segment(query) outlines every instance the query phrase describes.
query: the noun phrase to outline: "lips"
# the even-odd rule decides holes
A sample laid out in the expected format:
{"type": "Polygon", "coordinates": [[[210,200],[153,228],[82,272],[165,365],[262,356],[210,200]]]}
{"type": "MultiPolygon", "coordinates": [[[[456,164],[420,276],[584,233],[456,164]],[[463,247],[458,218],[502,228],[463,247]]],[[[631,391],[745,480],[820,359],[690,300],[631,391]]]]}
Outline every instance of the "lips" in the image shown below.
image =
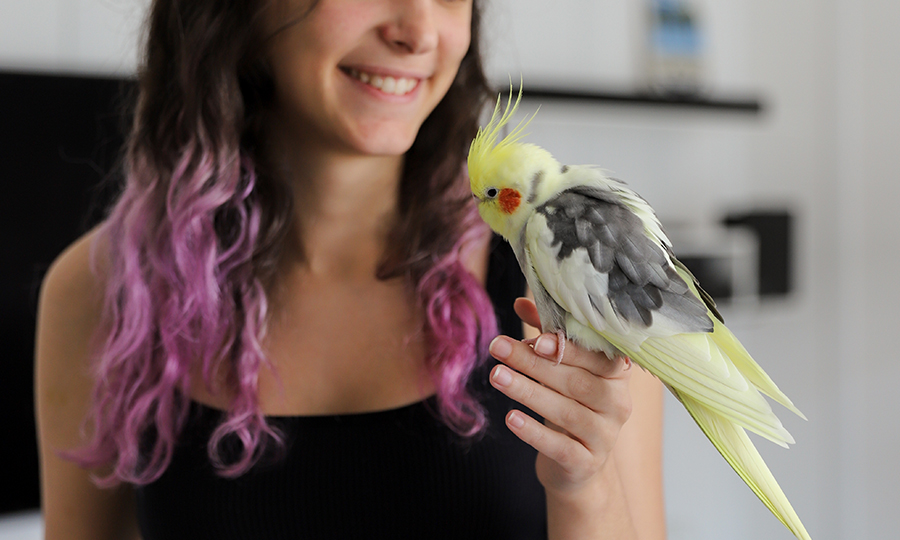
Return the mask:
{"type": "Polygon", "coordinates": [[[405,95],[413,91],[419,83],[420,79],[414,78],[387,76],[363,71],[353,68],[343,70],[349,75],[355,79],[382,92],[387,94],[400,96],[405,95]]]}

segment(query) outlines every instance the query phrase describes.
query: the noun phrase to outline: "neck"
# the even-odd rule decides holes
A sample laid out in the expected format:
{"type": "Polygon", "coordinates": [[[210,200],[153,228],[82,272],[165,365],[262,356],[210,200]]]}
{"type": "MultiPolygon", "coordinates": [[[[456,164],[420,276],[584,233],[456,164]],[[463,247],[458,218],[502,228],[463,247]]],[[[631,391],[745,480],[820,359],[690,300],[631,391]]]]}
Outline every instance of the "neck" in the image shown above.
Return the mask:
{"type": "Polygon", "coordinates": [[[310,149],[308,145],[286,143],[274,146],[277,154],[272,162],[278,175],[292,187],[294,202],[294,222],[286,247],[285,260],[293,266],[298,263],[303,271],[336,276],[368,277],[373,275],[383,253],[389,229],[396,212],[397,193],[403,168],[403,156],[369,156],[310,149]]]}

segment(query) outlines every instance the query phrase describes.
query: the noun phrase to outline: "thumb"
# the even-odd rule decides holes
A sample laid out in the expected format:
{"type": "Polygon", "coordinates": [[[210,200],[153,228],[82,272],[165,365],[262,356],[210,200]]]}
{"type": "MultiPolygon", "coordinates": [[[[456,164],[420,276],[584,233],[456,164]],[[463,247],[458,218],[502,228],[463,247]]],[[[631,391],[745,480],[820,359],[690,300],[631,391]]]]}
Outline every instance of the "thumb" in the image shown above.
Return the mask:
{"type": "Polygon", "coordinates": [[[535,303],[530,299],[522,297],[515,300],[514,309],[517,315],[527,324],[540,330],[541,328],[541,324],[538,312],[535,303]]]}

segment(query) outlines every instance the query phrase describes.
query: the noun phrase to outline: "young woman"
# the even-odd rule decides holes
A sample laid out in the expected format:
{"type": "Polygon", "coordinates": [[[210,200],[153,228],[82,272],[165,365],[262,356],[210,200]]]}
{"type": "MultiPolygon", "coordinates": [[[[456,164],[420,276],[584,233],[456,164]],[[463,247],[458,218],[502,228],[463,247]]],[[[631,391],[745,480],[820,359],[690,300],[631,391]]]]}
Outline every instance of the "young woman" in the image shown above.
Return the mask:
{"type": "Polygon", "coordinates": [[[65,251],[53,265],[42,287],[37,342],[37,398],[46,538],[346,538],[366,535],[419,538],[663,538],[664,530],[660,465],[662,393],[658,382],[628,364],[568,346],[562,365],[555,365],[556,336],[544,334],[531,347],[521,342],[523,326],[540,326],[533,303],[523,298],[524,282],[508,249],[490,237],[473,212],[462,165],[487,93],[478,48],[479,10],[472,0],[157,0],[152,3],[134,122],[124,162],[125,188],[105,222],[65,251]]]}

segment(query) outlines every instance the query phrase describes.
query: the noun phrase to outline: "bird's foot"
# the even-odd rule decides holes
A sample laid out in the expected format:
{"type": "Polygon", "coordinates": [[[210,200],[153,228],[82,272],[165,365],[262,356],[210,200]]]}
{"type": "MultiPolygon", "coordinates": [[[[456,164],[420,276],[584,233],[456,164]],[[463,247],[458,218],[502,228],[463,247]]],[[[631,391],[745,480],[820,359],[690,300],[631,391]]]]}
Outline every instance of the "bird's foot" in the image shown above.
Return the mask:
{"type": "MultiPolygon", "coordinates": [[[[557,340],[557,345],[555,357],[556,357],[556,365],[559,365],[562,361],[564,354],[566,343],[566,333],[562,330],[556,330],[557,340]]],[[[536,338],[530,338],[522,341],[533,348],[540,337],[536,338]]]]}
{"type": "Polygon", "coordinates": [[[561,364],[563,358],[566,345],[567,337],[563,330],[559,330],[556,332],[558,345],[557,346],[556,361],[557,359],[556,365],[561,364]]]}

